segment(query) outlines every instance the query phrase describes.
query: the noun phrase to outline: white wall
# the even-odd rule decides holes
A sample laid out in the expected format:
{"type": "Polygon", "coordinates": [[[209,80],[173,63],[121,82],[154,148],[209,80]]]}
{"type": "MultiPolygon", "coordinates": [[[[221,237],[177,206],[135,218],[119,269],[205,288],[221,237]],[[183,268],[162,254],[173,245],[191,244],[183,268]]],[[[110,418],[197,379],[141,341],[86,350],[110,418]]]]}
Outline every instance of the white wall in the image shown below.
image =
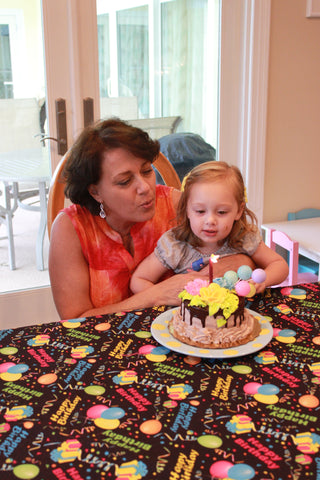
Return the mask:
{"type": "Polygon", "coordinates": [[[320,169],[320,137],[319,133],[320,117],[320,88],[319,84],[320,72],[320,18],[306,18],[306,1],[298,0],[272,0],[270,34],[269,80],[265,174],[264,207],[263,221],[268,222],[285,220],[288,212],[308,207],[320,208],[320,191],[319,187],[320,169]]]}

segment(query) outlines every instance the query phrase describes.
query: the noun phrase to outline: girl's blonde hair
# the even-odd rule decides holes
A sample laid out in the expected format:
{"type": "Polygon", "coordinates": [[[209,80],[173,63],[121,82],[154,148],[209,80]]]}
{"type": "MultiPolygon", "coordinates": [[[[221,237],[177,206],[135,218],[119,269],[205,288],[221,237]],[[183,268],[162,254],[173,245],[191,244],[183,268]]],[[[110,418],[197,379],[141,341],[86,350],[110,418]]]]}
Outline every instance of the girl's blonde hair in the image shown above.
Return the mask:
{"type": "Polygon", "coordinates": [[[246,233],[256,230],[257,219],[254,213],[246,207],[246,192],[241,172],[237,167],[220,161],[210,161],[201,164],[192,169],[182,182],[182,192],[178,206],[177,214],[178,226],[174,228],[176,236],[179,240],[187,242],[196,247],[200,245],[200,241],[191,230],[189,220],[187,216],[187,206],[191,188],[194,184],[208,182],[227,181],[233,193],[239,209],[243,207],[243,212],[240,219],[235,221],[228,238],[228,244],[232,247],[237,247],[241,245],[242,239],[246,233]]]}

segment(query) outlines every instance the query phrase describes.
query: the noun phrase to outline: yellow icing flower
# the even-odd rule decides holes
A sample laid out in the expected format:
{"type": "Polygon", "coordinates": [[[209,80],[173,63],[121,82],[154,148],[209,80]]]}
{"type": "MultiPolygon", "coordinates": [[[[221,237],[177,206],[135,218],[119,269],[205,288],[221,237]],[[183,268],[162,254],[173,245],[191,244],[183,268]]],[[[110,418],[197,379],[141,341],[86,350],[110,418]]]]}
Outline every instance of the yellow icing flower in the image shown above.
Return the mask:
{"type": "Polygon", "coordinates": [[[238,308],[238,302],[239,304],[238,296],[227,289],[222,287],[215,283],[211,283],[209,286],[200,290],[200,295],[202,300],[204,300],[209,307],[209,315],[213,315],[217,313],[219,309],[221,309],[225,318],[229,318],[232,313],[238,308]]]}
{"type": "MultiPolygon", "coordinates": [[[[178,296],[183,300],[190,300],[190,305],[202,307],[209,306],[209,315],[214,315],[221,309],[225,318],[228,319],[232,313],[236,311],[239,303],[239,299],[237,295],[228,289],[222,287],[216,283],[212,283],[207,286],[199,288],[199,293],[193,295],[186,290],[182,291],[178,296]]],[[[222,322],[225,323],[223,319],[222,322]]]]}
{"type": "Polygon", "coordinates": [[[203,300],[209,305],[212,303],[215,303],[220,305],[224,302],[228,292],[228,290],[222,287],[215,283],[211,283],[208,287],[204,287],[200,289],[200,295],[203,300]]]}

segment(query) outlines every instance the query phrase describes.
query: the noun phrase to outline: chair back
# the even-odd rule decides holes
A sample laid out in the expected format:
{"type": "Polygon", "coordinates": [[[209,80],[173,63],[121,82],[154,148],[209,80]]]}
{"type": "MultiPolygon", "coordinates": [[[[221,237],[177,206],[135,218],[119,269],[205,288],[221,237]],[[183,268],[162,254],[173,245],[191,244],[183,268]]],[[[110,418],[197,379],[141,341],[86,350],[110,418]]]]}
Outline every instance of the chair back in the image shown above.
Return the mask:
{"type": "Polygon", "coordinates": [[[289,274],[286,280],[280,284],[275,286],[283,286],[294,285],[302,283],[311,283],[317,281],[317,276],[311,273],[298,273],[299,255],[299,244],[297,241],[293,241],[288,235],[281,231],[273,229],[271,229],[269,238],[270,240],[270,248],[275,251],[277,245],[284,249],[288,252],[289,264],[289,274]]]}
{"type": "MultiPolygon", "coordinates": [[[[63,178],[63,171],[70,152],[66,152],[60,161],[55,170],[51,181],[48,198],[47,215],[47,224],[49,239],[50,236],[52,224],[58,213],[65,207],[65,196],[64,194],[65,182],[63,178]]],[[[167,158],[160,152],[159,154],[153,163],[153,165],[158,171],[166,185],[173,187],[180,190],[181,186],[180,180],[174,168],[167,158]]]]}
{"type": "Polygon", "coordinates": [[[288,285],[292,285],[297,283],[298,268],[298,264],[299,246],[298,242],[294,241],[287,235],[285,233],[278,230],[272,229],[270,233],[270,248],[275,251],[277,245],[284,249],[288,252],[289,256],[289,275],[285,281],[288,285]]]}
{"type": "Polygon", "coordinates": [[[168,159],[163,153],[159,152],[159,154],[153,163],[153,165],[159,173],[163,180],[166,185],[173,187],[179,191],[181,187],[181,182],[176,171],[171,163],[168,159]]]}
{"type": "Polygon", "coordinates": [[[56,168],[52,176],[48,195],[47,212],[47,223],[48,235],[50,239],[52,223],[60,211],[64,208],[65,204],[65,196],[64,194],[65,182],[62,176],[65,164],[68,158],[69,152],[67,151],[65,155],[61,159],[56,168]]]}
{"type": "Polygon", "coordinates": [[[294,220],[296,220],[308,218],[320,217],[320,209],[310,208],[306,208],[295,212],[289,212],[288,215],[288,219],[289,221],[294,220]]]}

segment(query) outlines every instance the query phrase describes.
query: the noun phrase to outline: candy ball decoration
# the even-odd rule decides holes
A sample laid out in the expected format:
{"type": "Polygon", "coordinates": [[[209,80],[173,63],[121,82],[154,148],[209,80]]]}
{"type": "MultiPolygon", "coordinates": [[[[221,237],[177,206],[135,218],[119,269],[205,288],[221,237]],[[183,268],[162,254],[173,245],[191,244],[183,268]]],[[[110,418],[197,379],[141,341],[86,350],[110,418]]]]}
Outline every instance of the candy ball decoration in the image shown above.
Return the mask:
{"type": "Polygon", "coordinates": [[[264,270],[259,268],[257,269],[255,269],[252,273],[252,280],[256,283],[263,283],[266,279],[266,274],[264,270]]]}
{"type": "Polygon", "coordinates": [[[239,296],[246,297],[253,297],[256,293],[256,289],[254,283],[260,283],[264,282],[266,278],[266,274],[264,270],[260,268],[253,270],[247,265],[243,265],[238,268],[237,272],[230,270],[224,273],[223,277],[215,278],[213,280],[213,263],[217,262],[218,256],[212,255],[209,261],[209,283],[216,283],[220,286],[227,289],[232,290],[234,289],[239,296]]]}
{"type": "Polygon", "coordinates": [[[226,272],[225,271],[224,278],[228,284],[233,285],[238,281],[238,276],[236,272],[231,270],[230,270],[226,272]]]}
{"type": "Polygon", "coordinates": [[[251,283],[249,283],[250,287],[250,290],[248,294],[247,293],[247,297],[251,298],[252,297],[255,295],[256,291],[256,290],[255,286],[251,283]]]}
{"type": "Polygon", "coordinates": [[[235,286],[236,293],[240,296],[246,296],[250,293],[251,289],[249,282],[248,282],[244,280],[240,280],[235,286]]]}
{"type": "Polygon", "coordinates": [[[243,265],[238,269],[237,273],[240,280],[248,280],[250,279],[252,274],[252,270],[249,266],[245,265],[243,265]]]}

